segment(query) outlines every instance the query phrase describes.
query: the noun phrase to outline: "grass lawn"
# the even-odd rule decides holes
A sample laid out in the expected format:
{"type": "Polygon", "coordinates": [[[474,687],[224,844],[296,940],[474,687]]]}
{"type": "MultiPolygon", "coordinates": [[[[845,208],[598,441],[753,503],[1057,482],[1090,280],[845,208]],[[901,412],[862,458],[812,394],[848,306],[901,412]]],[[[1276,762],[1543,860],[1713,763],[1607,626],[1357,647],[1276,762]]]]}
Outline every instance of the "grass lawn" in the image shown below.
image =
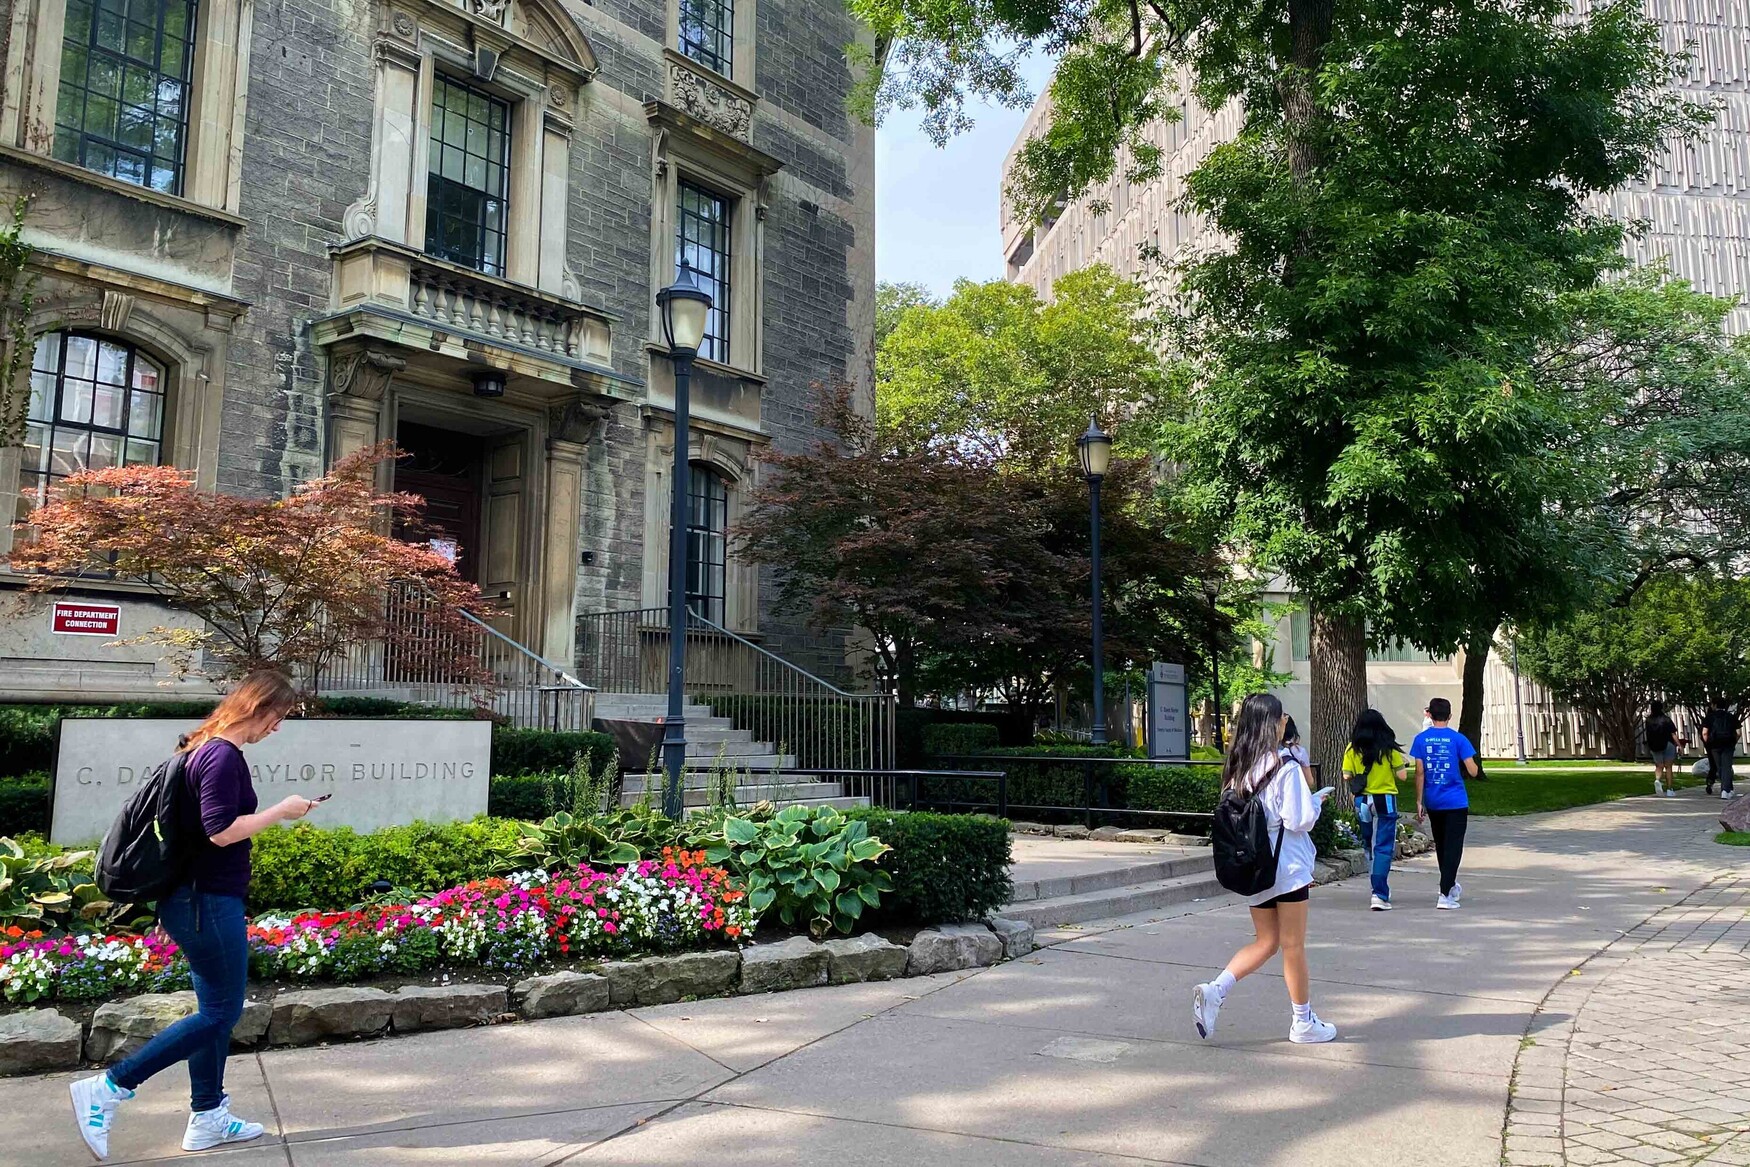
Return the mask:
{"type": "Polygon", "coordinates": [[[1513,758],[1485,758],[1485,765],[1493,772],[1494,768],[1511,766],[1523,769],[1581,772],[1591,770],[1645,769],[1650,775],[1652,763],[1645,761],[1627,763],[1612,759],[1564,759],[1528,761],[1524,767],[1518,767],[1518,763],[1513,758]]]}
{"type": "MultiPolygon", "coordinates": [[[[1467,783],[1472,814],[1488,816],[1511,815],[1557,810],[1652,793],[1651,766],[1611,770],[1555,772],[1549,767],[1520,767],[1510,763],[1488,765],[1486,781],[1467,783]]],[[[1679,789],[1702,785],[1701,780],[1678,773],[1676,783],[1679,789]]]]}
{"type": "Polygon", "coordinates": [[[1715,836],[1715,842],[1728,845],[1750,847],[1750,832],[1742,832],[1724,831],[1715,836]]]}

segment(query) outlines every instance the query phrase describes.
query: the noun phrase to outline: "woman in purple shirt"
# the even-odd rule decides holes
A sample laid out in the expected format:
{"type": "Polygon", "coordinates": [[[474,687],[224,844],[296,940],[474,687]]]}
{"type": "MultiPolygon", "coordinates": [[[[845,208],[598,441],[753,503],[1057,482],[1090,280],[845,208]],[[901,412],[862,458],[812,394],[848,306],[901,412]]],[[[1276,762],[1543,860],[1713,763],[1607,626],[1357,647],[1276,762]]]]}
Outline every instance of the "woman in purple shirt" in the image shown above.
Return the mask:
{"type": "Polygon", "coordinates": [[[157,904],[158,920],[188,961],[199,1010],[163,1030],[143,1047],[102,1074],[71,1084],[74,1115],[83,1139],[99,1159],[107,1158],[109,1133],[118,1104],[134,1097],[136,1088],[156,1073],[182,1060],[189,1063],[192,1111],[182,1147],[189,1152],[258,1138],[264,1127],[232,1117],[223,1081],[231,1031],[242,1014],[248,965],[246,895],[250,879],[250,839],[274,824],[303,817],[315,803],[294,794],[261,812],[241,748],[267,738],[298,705],[298,695],[282,674],[261,671],[246,678],[178,748],[188,754],[183,775],[188,788],[191,819],[199,817],[198,845],[189,860],[185,883],[157,904]]]}

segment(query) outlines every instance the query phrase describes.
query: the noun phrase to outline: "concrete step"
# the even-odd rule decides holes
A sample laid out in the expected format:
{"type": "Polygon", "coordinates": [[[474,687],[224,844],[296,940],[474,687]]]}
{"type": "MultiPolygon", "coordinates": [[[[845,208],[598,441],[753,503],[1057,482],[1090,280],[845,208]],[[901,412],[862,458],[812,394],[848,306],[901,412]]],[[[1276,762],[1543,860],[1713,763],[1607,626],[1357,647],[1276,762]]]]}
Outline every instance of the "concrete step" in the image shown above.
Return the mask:
{"type": "Polygon", "coordinates": [[[1011,904],[999,911],[1001,916],[1031,924],[1037,928],[1109,919],[1157,909],[1194,900],[1219,898],[1229,895],[1217,882],[1212,872],[1205,871],[1138,885],[1115,887],[1091,892],[1011,904]]]}
{"type": "Polygon", "coordinates": [[[720,753],[727,759],[733,762],[747,756],[774,756],[776,752],[773,743],[752,741],[751,738],[743,740],[723,739],[696,739],[689,731],[687,757],[713,758],[720,753]]]}
{"type": "MultiPolygon", "coordinates": [[[[798,802],[812,804],[843,798],[843,786],[838,783],[799,783],[739,786],[733,791],[736,804],[745,806],[768,800],[781,805],[798,802]]],[[[688,785],[683,791],[683,804],[689,807],[709,805],[712,792],[708,785],[688,785]]],[[[621,804],[628,807],[638,805],[647,795],[642,788],[624,790],[621,804]]],[[[658,786],[647,792],[652,801],[660,801],[662,789],[658,786]]]]}
{"type": "MultiPolygon", "coordinates": [[[[839,797],[835,798],[807,799],[791,799],[778,802],[779,807],[791,805],[805,805],[829,807],[842,811],[867,808],[871,803],[866,797],[839,797]]],[[[694,814],[706,811],[707,806],[687,806],[687,814],[694,814]]]]}
{"type": "Polygon", "coordinates": [[[1213,855],[1207,850],[1197,854],[1156,859],[1147,862],[1080,875],[1016,882],[1011,902],[1015,904],[1084,894],[1117,888],[1137,886],[1213,870],[1213,855]]]}

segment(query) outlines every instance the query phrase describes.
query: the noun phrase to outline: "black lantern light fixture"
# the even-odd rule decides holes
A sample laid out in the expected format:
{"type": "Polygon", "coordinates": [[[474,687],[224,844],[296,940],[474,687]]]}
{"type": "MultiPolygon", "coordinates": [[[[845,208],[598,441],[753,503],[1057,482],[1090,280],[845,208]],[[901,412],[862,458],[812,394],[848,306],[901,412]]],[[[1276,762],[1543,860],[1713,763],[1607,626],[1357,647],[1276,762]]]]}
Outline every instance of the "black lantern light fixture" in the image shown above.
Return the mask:
{"type": "Polygon", "coordinates": [[[506,387],[506,377],[503,371],[496,369],[489,369],[472,374],[473,393],[479,398],[499,398],[504,395],[506,387]]]}
{"type": "Polygon", "coordinates": [[[1090,488],[1091,522],[1091,560],[1093,715],[1091,742],[1096,745],[1107,744],[1104,702],[1104,675],[1102,600],[1101,594],[1100,503],[1101,484],[1109,469],[1113,439],[1098,427],[1097,418],[1091,417],[1088,430],[1077,439],[1077,447],[1082,473],[1090,488]]]}
{"type": "Polygon", "coordinates": [[[704,337],[713,297],[697,285],[689,263],[683,258],[675,282],[657,293],[656,300],[662,333],[674,371],[674,429],[669,570],[669,648],[668,709],[663,746],[665,777],[663,805],[665,815],[678,822],[683,814],[683,780],[687,745],[684,720],[684,689],[688,578],[687,497],[690,414],[690,378],[693,362],[704,337]]]}

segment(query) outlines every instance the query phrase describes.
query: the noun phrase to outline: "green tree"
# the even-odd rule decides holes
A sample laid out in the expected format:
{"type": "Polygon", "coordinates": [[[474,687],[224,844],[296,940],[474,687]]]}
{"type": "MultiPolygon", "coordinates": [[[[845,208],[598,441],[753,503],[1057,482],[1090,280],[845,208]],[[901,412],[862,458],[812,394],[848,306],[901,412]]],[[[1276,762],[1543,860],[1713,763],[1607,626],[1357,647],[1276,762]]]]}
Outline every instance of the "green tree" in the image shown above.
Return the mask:
{"type": "Polygon", "coordinates": [[[1313,747],[1327,764],[1364,699],[1367,630],[1442,650],[1471,638],[1499,612],[1595,571],[1590,549],[1561,518],[1598,494],[1561,469],[1581,421],[1554,394],[1511,380],[1537,353],[1561,295],[1585,289],[1619,261],[1621,228],[1589,214],[1586,199],[1642,173],[1664,139],[1693,131],[1705,114],[1670,94],[1678,66],[1636,3],[1606,3],[1575,17],[1565,0],[1118,0],[1085,6],[1054,0],[852,0],[889,56],[868,84],[873,109],[920,102],[940,134],[959,128],[967,95],[1013,100],[1018,53],[1039,47],[1059,58],[1050,130],[1023,146],[1008,196],[1024,215],[1084,192],[1123,164],[1135,180],[1159,171],[1160,157],[1142,138],[1180,76],[1205,109],[1240,103],[1244,129],[1188,176],[1185,208],[1205,217],[1226,242],[1185,269],[1188,418],[1169,425],[1170,452],[1185,464],[1182,498],[1240,549],[1288,578],[1308,599],[1313,628],[1313,747]]]}
{"type": "Polygon", "coordinates": [[[1120,453],[1146,454],[1155,434],[1150,414],[1163,403],[1167,382],[1160,352],[1161,336],[1143,289],[1101,265],[1071,274],[1058,282],[1049,302],[1021,284],[960,282],[942,305],[915,307],[899,319],[877,353],[877,415],[884,434],[897,448],[950,450],[986,458],[1012,471],[1067,466],[1076,460],[1074,442],[1094,415],[1113,428],[1120,453]]]}
{"type": "Polygon", "coordinates": [[[1613,755],[1626,761],[1635,758],[1638,726],[1651,700],[1660,698],[1697,716],[1714,696],[1722,697],[1741,711],[1750,700],[1750,582],[1719,576],[1666,576],[1654,577],[1625,603],[1588,608],[1559,624],[1525,629],[1517,640],[1521,668],[1559,698],[1597,717],[1613,755]]]}
{"type": "Polygon", "coordinates": [[[884,281],[877,284],[876,293],[876,321],[875,342],[878,349],[882,346],[904,313],[913,307],[935,307],[938,303],[923,284],[912,282],[897,283],[884,281]]]}
{"type": "Polygon", "coordinates": [[[33,250],[21,237],[27,200],[21,195],[11,206],[11,221],[0,228],[0,355],[0,438],[0,449],[22,445],[29,400],[28,385],[21,388],[19,374],[31,356],[29,318],[35,306],[35,278],[27,266],[33,250]]]}

